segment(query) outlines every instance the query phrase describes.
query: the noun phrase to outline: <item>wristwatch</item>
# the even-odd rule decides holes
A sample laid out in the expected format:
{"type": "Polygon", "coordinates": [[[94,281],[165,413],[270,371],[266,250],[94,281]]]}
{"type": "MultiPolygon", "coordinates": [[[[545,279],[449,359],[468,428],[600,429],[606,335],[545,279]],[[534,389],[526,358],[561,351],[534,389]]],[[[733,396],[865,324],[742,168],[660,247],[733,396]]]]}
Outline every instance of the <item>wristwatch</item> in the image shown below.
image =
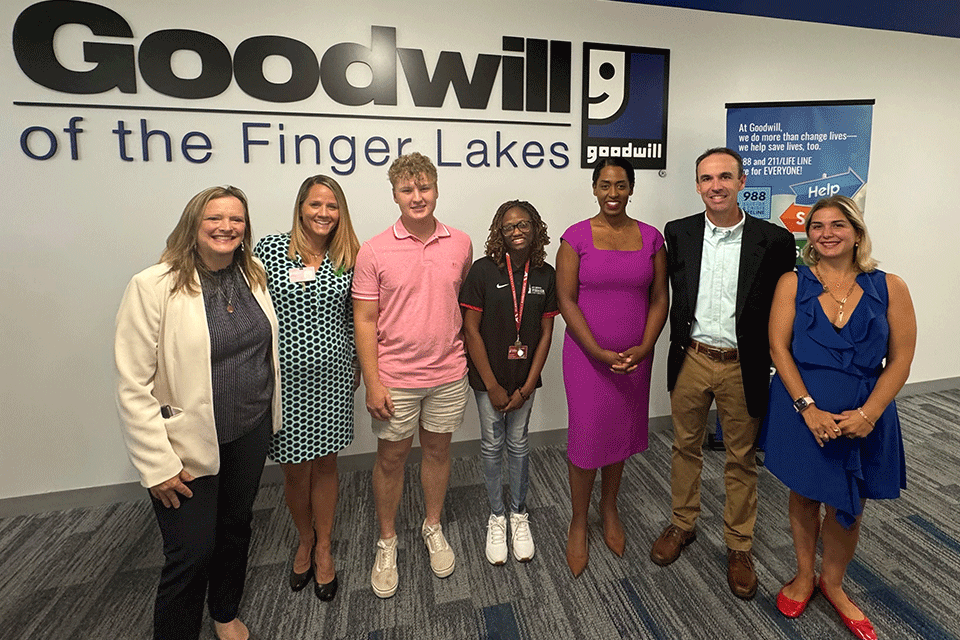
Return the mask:
{"type": "Polygon", "coordinates": [[[802,396],[794,401],[793,405],[797,413],[800,413],[804,410],[809,406],[816,403],[811,396],[802,396]]]}

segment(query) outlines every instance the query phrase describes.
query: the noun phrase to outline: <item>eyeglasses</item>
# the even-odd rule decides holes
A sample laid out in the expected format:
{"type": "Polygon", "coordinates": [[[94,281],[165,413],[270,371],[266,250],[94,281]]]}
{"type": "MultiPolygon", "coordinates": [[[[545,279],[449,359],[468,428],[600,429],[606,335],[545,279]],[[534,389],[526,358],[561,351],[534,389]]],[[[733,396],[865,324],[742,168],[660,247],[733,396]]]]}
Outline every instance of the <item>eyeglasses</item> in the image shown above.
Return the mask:
{"type": "Polygon", "coordinates": [[[532,228],[532,223],[528,220],[523,220],[513,224],[502,225],[500,228],[501,233],[506,236],[512,234],[516,228],[518,230],[524,233],[528,231],[532,228]]]}

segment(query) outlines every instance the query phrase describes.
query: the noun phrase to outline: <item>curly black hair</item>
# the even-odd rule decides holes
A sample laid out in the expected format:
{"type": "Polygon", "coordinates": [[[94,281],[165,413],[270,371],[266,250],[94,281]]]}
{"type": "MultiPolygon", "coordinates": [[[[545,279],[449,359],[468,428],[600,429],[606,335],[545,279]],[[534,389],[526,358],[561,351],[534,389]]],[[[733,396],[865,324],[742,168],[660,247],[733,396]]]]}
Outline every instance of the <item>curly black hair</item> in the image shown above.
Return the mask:
{"type": "Polygon", "coordinates": [[[503,235],[500,229],[505,215],[510,209],[519,208],[528,214],[533,224],[533,231],[530,250],[530,259],[532,266],[539,267],[544,264],[546,257],[545,247],[551,242],[547,232],[547,226],[534,206],[527,201],[517,200],[512,200],[504,203],[498,208],[489,228],[490,233],[485,245],[485,255],[491,258],[497,265],[503,267],[505,260],[506,248],[503,235]]]}

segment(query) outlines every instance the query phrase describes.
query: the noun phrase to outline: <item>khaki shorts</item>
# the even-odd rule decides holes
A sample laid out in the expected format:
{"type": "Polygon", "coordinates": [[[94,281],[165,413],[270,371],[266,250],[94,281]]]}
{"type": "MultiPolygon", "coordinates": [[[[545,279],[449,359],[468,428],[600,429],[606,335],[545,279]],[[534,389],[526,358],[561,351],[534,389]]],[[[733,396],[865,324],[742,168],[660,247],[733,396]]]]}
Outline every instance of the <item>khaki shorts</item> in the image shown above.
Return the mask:
{"type": "Polygon", "coordinates": [[[401,441],[413,436],[419,427],[433,433],[454,433],[463,421],[469,391],[467,375],[462,379],[430,388],[406,389],[388,388],[394,407],[394,414],[387,422],[372,418],[372,427],[374,434],[380,439],[391,441],[401,441]]]}

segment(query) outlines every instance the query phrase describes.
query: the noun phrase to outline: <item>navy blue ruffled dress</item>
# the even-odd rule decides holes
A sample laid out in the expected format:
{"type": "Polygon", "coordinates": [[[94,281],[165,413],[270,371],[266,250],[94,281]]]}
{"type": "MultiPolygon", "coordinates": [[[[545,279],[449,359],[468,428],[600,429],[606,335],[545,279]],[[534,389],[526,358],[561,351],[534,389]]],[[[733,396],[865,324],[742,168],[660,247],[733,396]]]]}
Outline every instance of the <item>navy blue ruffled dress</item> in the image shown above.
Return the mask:
{"type": "MultiPolygon", "coordinates": [[[[905,462],[900,425],[895,402],[891,402],[876,422],[876,426],[866,438],[836,438],[819,447],[803,419],[793,408],[793,401],[777,374],[771,384],[769,410],[761,430],[761,442],[766,451],[765,466],[790,489],[802,496],[834,506],[841,524],[849,528],[862,510],[861,499],[897,498],[906,485],[905,462]]],[[[888,294],[885,273],[879,270],[859,274],[856,281],[864,293],[845,326],[838,330],[826,316],[818,299],[824,288],[807,266],[798,267],[796,309],[791,347],[792,354],[808,392],[821,410],[836,413],[860,407],[869,397],[881,373],[888,346],[889,328],[887,317],[888,294]]]]}

